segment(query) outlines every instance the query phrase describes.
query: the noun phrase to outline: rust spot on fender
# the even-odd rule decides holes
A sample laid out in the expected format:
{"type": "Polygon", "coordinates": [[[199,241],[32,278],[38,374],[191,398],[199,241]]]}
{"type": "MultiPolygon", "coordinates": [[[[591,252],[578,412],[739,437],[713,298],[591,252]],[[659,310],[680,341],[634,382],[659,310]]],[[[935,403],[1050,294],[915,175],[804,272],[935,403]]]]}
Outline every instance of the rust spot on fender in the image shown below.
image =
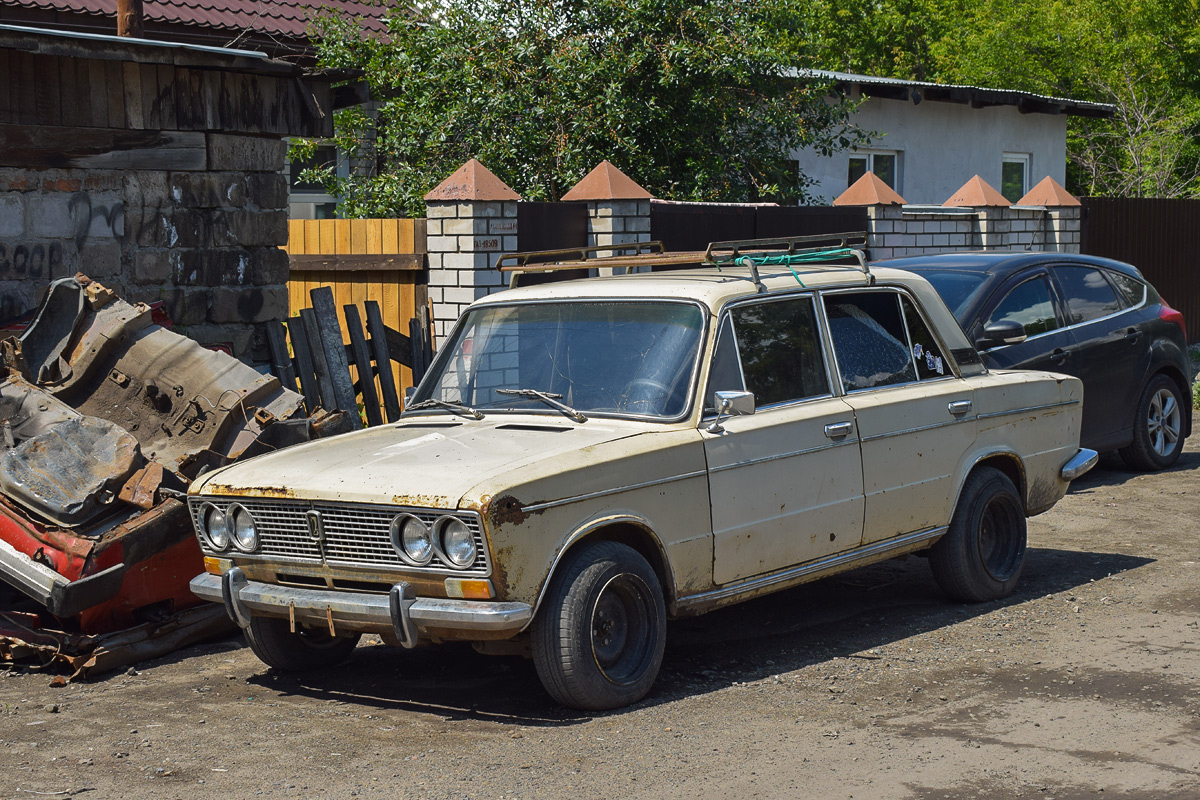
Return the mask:
{"type": "Polygon", "coordinates": [[[285,487],[257,486],[253,487],[241,487],[217,484],[206,488],[205,492],[210,494],[221,495],[256,497],[275,499],[292,499],[295,495],[292,489],[285,487]]]}
{"type": "Polygon", "coordinates": [[[495,499],[488,505],[487,514],[490,521],[496,526],[508,524],[521,525],[528,519],[529,513],[524,510],[524,504],[512,495],[504,495],[495,499]]]}

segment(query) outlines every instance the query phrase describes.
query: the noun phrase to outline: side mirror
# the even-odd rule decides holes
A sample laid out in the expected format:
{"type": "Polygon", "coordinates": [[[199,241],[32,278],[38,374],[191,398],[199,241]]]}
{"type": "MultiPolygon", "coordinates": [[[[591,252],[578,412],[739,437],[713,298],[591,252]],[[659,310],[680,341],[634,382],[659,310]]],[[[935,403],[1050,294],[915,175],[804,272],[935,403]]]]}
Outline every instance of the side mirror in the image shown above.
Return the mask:
{"type": "Polygon", "coordinates": [[[717,418],[705,429],[711,433],[720,433],[724,430],[720,423],[722,419],[730,416],[753,415],[756,409],[755,395],[751,392],[745,391],[718,391],[714,393],[717,406],[717,418]]]}
{"type": "Polygon", "coordinates": [[[411,402],[412,397],[415,392],[415,387],[409,386],[404,389],[403,396],[403,400],[404,406],[406,409],[411,402]]]}
{"type": "Polygon", "coordinates": [[[985,327],[980,338],[976,342],[977,349],[984,349],[997,346],[1018,344],[1026,340],[1027,336],[1023,325],[1013,320],[1001,320],[985,327]]]}

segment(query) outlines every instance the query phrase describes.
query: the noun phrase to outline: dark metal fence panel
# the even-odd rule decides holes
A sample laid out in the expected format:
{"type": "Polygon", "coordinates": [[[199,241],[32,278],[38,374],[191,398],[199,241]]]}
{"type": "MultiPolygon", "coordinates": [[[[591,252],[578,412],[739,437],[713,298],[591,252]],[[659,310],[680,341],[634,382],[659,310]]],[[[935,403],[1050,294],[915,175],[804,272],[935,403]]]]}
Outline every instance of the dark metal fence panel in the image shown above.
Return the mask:
{"type": "Polygon", "coordinates": [[[517,207],[517,250],[523,252],[587,247],[588,243],[588,215],[586,203],[520,202],[517,207]]]}
{"type": "Polygon", "coordinates": [[[1200,200],[1136,198],[1084,198],[1080,249],[1083,253],[1124,261],[1138,267],[1170,305],[1183,313],[1187,326],[1188,343],[1200,341],[1200,274],[1197,270],[1200,259],[1200,200]]]}
{"type": "Polygon", "coordinates": [[[662,241],[666,251],[703,251],[710,242],[865,231],[868,223],[866,207],[731,205],[704,203],[669,203],[651,202],[651,240],[662,241]]]}

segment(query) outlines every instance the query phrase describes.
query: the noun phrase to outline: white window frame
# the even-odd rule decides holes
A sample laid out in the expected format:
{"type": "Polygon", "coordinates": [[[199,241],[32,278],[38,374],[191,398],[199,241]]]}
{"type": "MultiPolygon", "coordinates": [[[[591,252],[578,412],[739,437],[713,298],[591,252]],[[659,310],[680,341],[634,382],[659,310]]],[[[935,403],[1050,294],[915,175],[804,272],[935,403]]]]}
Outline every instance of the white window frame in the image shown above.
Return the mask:
{"type": "Polygon", "coordinates": [[[902,161],[902,151],[896,150],[872,149],[858,149],[849,154],[847,162],[847,171],[849,171],[849,158],[866,158],[867,170],[879,176],[875,166],[875,157],[880,156],[890,156],[894,157],[895,185],[890,187],[899,194],[903,194],[901,188],[903,178],[902,161]]]}
{"type": "MultiPolygon", "coordinates": [[[[288,196],[289,218],[294,219],[316,219],[316,207],[338,203],[338,198],[328,193],[295,188],[291,183],[291,159],[285,159],[283,173],[288,183],[288,196]]],[[[337,161],[337,176],[344,178],[349,176],[349,161],[340,150],[335,149],[335,157],[337,161]]],[[[331,141],[320,145],[322,147],[333,146],[331,141]]]]}
{"type": "Polygon", "coordinates": [[[1010,201],[1015,203],[1031,189],[1030,179],[1031,173],[1031,163],[1032,153],[1012,152],[1006,151],[1002,153],[1001,176],[1000,187],[1002,192],[1004,180],[1003,177],[1004,165],[1013,163],[1022,165],[1022,190],[1019,196],[1010,201]]]}

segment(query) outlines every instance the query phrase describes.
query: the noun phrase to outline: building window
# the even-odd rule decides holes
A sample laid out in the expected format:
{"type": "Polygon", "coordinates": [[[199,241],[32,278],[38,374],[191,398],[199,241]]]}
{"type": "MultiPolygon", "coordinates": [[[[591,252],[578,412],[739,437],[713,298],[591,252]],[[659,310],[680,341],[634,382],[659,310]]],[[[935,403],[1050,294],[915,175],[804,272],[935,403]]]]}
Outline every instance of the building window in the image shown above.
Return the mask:
{"type": "Polygon", "coordinates": [[[292,219],[323,219],[336,217],[337,199],[327,193],[321,185],[311,181],[301,180],[300,176],[307,168],[337,165],[337,174],[342,177],[348,176],[348,161],[341,157],[334,145],[322,145],[317,148],[312,159],[291,159],[285,168],[289,186],[289,211],[292,219]]]}
{"type": "Polygon", "coordinates": [[[848,187],[863,176],[867,171],[871,171],[887,185],[899,193],[899,154],[895,151],[859,151],[849,156],[848,187]]]}
{"type": "Polygon", "coordinates": [[[1002,157],[1001,193],[1010,203],[1017,203],[1029,190],[1030,154],[1005,152],[1002,157]]]}

